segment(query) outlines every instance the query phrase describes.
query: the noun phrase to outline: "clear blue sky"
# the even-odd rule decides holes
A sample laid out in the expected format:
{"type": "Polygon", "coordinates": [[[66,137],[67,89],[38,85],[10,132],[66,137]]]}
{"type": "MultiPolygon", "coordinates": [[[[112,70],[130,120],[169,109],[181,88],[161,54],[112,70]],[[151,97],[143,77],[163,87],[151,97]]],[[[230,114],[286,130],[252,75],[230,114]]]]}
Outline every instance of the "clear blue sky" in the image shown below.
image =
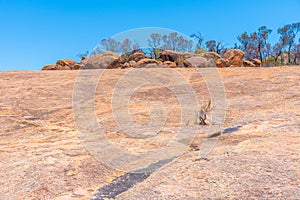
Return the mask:
{"type": "Polygon", "coordinates": [[[98,0],[0,0],[0,23],[1,27],[0,36],[0,70],[38,70],[47,63],[55,63],[56,59],[69,58],[78,60],[77,54],[94,48],[102,39],[129,29],[145,27],[159,27],[172,29],[189,35],[194,32],[200,32],[208,39],[221,40],[230,47],[236,42],[237,35],[245,31],[250,32],[255,31],[261,24],[273,29],[272,40],[276,40],[276,29],[286,23],[300,22],[300,0],[200,0],[187,0],[181,1],[177,0],[154,0],[150,1],[134,0],[123,1],[109,0],[104,1],[98,0]]]}

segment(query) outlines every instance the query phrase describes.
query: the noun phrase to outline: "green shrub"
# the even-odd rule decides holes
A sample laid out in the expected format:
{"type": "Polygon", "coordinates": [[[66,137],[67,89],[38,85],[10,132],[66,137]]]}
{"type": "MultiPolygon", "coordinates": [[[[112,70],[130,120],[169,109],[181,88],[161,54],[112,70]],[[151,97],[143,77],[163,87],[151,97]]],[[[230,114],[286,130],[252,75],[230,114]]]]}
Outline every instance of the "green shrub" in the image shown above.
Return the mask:
{"type": "Polygon", "coordinates": [[[205,49],[201,48],[198,49],[194,52],[197,54],[206,53],[207,51],[205,49]]]}
{"type": "Polygon", "coordinates": [[[156,58],[157,61],[159,61],[163,62],[164,60],[161,58],[156,58]]]}

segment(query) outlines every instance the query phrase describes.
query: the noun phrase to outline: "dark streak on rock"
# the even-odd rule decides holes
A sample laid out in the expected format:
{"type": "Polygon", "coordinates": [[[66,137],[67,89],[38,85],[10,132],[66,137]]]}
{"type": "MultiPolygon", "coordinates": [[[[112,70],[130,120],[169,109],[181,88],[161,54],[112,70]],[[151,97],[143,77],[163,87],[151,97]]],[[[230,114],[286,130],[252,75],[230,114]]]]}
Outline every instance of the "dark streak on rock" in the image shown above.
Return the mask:
{"type": "Polygon", "coordinates": [[[150,164],[148,167],[130,172],[127,173],[123,175],[112,180],[109,184],[105,185],[97,190],[97,192],[92,200],[102,200],[107,199],[114,198],[118,195],[126,191],[132,187],[136,184],[141,182],[147,178],[154,172],[161,167],[175,159],[177,157],[173,157],[168,159],[158,161],[158,162],[150,164]]]}
{"type": "Polygon", "coordinates": [[[243,126],[235,126],[237,127],[228,128],[222,131],[224,132],[221,133],[225,134],[232,133],[237,131],[243,126]]]}

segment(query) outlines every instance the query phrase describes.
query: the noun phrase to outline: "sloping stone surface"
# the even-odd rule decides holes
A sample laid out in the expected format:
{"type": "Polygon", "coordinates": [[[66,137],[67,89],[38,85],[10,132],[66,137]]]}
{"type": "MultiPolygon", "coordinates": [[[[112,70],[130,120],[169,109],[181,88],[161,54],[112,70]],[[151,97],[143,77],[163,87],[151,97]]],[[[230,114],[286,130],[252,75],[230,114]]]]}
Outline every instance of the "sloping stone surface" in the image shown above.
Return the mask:
{"type": "MultiPolygon", "coordinates": [[[[275,68],[230,68],[218,69],[223,78],[227,96],[227,111],[223,134],[215,139],[219,142],[205,159],[199,156],[203,142],[206,141],[204,132],[209,127],[203,127],[198,130],[199,133],[185,155],[156,170],[143,181],[134,185],[115,198],[120,199],[247,199],[251,198],[278,199],[300,198],[300,164],[300,72],[298,67],[277,67],[275,68]]],[[[91,199],[98,189],[110,184],[113,180],[130,172],[113,169],[93,157],[84,146],[73,122],[72,97],[77,71],[20,72],[0,72],[0,91],[0,199],[91,199]]],[[[117,129],[117,125],[111,112],[111,96],[118,81],[128,70],[115,69],[105,71],[99,82],[95,97],[95,112],[99,122],[111,142],[132,152],[141,152],[160,148],[168,143],[181,124],[177,98],[168,88],[161,85],[146,85],[133,92],[129,108],[133,120],[140,124],[148,124],[149,118],[150,102],[161,102],[167,113],[167,119],[165,127],[160,134],[148,140],[132,138],[117,129]]],[[[209,94],[204,81],[196,68],[174,69],[187,80],[196,93],[200,103],[207,102],[209,94]]]]}

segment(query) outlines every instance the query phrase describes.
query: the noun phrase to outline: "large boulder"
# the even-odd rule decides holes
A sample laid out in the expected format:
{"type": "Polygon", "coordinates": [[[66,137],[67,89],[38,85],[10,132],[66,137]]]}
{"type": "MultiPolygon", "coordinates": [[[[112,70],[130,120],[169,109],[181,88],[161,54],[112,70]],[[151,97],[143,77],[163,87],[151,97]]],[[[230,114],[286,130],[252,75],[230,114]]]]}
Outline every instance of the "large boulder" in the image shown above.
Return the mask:
{"type": "Polygon", "coordinates": [[[70,59],[63,59],[61,60],[57,60],[56,64],[48,64],[43,67],[42,70],[73,70],[81,68],[78,65],[80,64],[75,61],[70,59]]]}
{"type": "Polygon", "coordinates": [[[73,67],[73,65],[77,64],[77,62],[73,60],[69,59],[65,59],[61,60],[57,60],[56,65],[65,66],[67,66],[71,68],[73,67]]]}
{"type": "Polygon", "coordinates": [[[189,58],[185,60],[184,61],[184,66],[187,67],[194,67],[201,68],[212,67],[216,67],[216,65],[214,59],[208,59],[202,56],[198,55],[196,56],[194,56],[189,58]]]}
{"type": "Polygon", "coordinates": [[[209,56],[215,59],[218,59],[222,57],[217,53],[215,52],[204,52],[206,53],[202,53],[199,55],[209,56]]]}
{"type": "Polygon", "coordinates": [[[144,52],[136,52],[132,54],[128,57],[128,61],[133,61],[137,62],[143,59],[147,58],[147,57],[144,52]]]}
{"type": "Polygon", "coordinates": [[[100,54],[95,55],[91,57],[87,58],[82,61],[83,67],[83,69],[110,69],[121,68],[122,66],[120,62],[120,58],[118,54],[116,53],[107,51],[100,54]]]}
{"type": "Polygon", "coordinates": [[[164,61],[169,61],[174,62],[178,65],[183,64],[183,62],[184,60],[194,56],[197,54],[186,52],[177,52],[170,50],[165,50],[160,53],[159,58],[163,60],[164,61]]]}
{"type": "Polygon", "coordinates": [[[75,63],[77,64],[74,64],[71,70],[78,70],[82,68],[83,68],[84,65],[80,63],[75,63]]]}
{"type": "Polygon", "coordinates": [[[42,69],[43,70],[70,70],[72,69],[68,66],[63,66],[55,64],[49,64],[45,65],[42,69]]]}
{"type": "Polygon", "coordinates": [[[41,69],[44,70],[57,70],[56,65],[57,64],[47,64],[41,69]]]}
{"type": "Polygon", "coordinates": [[[145,58],[141,60],[136,63],[136,67],[141,68],[153,68],[160,67],[162,66],[162,62],[158,61],[154,59],[146,58],[145,58]]]}
{"type": "Polygon", "coordinates": [[[122,68],[128,68],[133,67],[133,68],[137,66],[137,63],[133,60],[129,61],[124,63],[122,68]]]}
{"type": "Polygon", "coordinates": [[[79,69],[80,67],[78,68],[78,63],[76,61],[69,59],[63,59],[61,60],[57,60],[56,64],[56,68],[60,70],[63,69],[63,70],[66,69],[72,70],[79,69]]]}
{"type": "Polygon", "coordinates": [[[215,63],[218,68],[223,68],[231,66],[230,65],[229,61],[227,59],[221,58],[219,58],[215,60],[215,63]]]}
{"type": "Polygon", "coordinates": [[[176,68],[177,66],[178,65],[174,62],[170,61],[166,61],[162,63],[164,64],[162,65],[172,68],[176,68]]]}
{"type": "Polygon", "coordinates": [[[248,60],[244,60],[243,62],[243,66],[246,67],[256,67],[256,65],[250,61],[248,60]]]}
{"type": "Polygon", "coordinates": [[[255,67],[259,67],[263,64],[262,63],[259,59],[253,59],[252,62],[255,66],[255,67]]]}
{"type": "Polygon", "coordinates": [[[241,67],[243,64],[244,52],[242,50],[236,49],[230,49],[228,50],[224,53],[222,57],[223,57],[223,58],[228,60],[230,66],[234,66],[241,67]]]}

